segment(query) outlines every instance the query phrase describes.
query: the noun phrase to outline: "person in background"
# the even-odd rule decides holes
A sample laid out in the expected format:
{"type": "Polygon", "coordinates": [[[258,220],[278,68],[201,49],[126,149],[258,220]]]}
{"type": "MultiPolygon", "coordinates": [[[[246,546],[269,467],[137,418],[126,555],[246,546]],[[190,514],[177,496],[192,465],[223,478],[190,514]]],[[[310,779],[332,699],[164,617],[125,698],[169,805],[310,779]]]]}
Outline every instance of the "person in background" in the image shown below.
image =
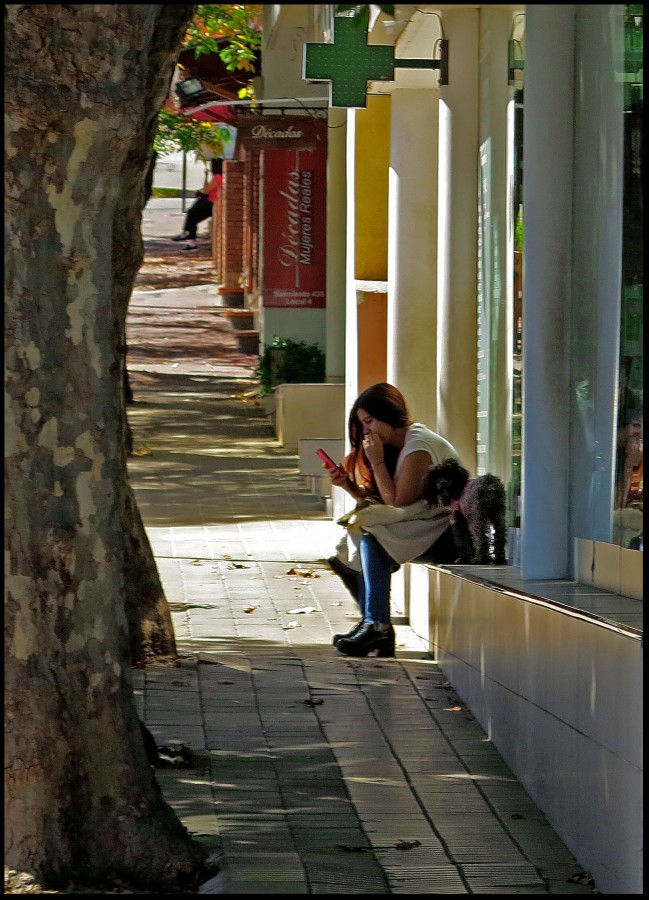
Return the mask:
{"type": "Polygon", "coordinates": [[[213,205],[221,191],[223,178],[222,173],[222,166],[223,160],[219,158],[210,160],[211,176],[205,182],[195,201],[187,211],[183,228],[180,234],[172,238],[173,241],[189,241],[181,250],[185,251],[197,250],[196,236],[198,224],[211,216],[213,211],[213,205]]]}
{"type": "MultiPolygon", "coordinates": [[[[358,601],[363,618],[350,633],[334,636],[334,644],[341,653],[352,656],[365,656],[374,651],[381,656],[394,656],[395,636],[390,620],[390,582],[392,573],[404,562],[403,540],[413,553],[407,559],[422,558],[435,563],[453,563],[458,553],[452,534],[450,510],[428,510],[422,496],[424,480],[430,466],[450,457],[460,460],[457,452],[447,440],[411,418],[404,398],[397,388],[387,383],[377,383],[363,391],[353,404],[348,421],[349,438],[352,449],[344,464],[328,472],[332,484],[342,488],[357,500],[370,499],[377,494],[380,503],[412,514],[400,517],[409,519],[378,529],[379,537],[363,530],[358,541],[358,601]],[[400,545],[397,561],[391,554],[395,537],[400,545]],[[388,459],[397,452],[393,470],[388,467],[388,459]]],[[[375,505],[358,513],[359,518],[371,509],[381,514],[375,505]]]]}

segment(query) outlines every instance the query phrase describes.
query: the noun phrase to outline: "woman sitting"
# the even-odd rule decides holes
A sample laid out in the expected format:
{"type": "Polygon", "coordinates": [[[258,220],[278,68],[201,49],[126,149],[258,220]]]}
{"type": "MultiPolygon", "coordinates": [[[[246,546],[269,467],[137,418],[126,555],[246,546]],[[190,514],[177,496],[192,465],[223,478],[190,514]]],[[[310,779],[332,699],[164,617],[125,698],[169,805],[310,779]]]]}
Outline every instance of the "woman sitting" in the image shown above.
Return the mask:
{"type": "Polygon", "coordinates": [[[374,505],[342,519],[359,526],[357,535],[358,555],[353,564],[358,568],[358,597],[362,619],[349,634],[335,636],[334,644],[341,653],[352,656],[365,656],[374,651],[381,656],[395,656],[395,635],[390,620],[390,576],[402,562],[421,557],[436,563],[452,563],[458,554],[451,530],[450,509],[429,509],[422,497],[424,480],[430,466],[448,457],[460,458],[449,442],[422,424],[413,422],[402,394],[391,384],[379,383],[364,390],[355,401],[349,415],[348,429],[352,450],[344,464],[329,472],[331,483],[345,490],[357,500],[378,499],[387,509],[374,505]],[[396,462],[391,472],[386,462],[390,453],[396,453],[396,462]]]}

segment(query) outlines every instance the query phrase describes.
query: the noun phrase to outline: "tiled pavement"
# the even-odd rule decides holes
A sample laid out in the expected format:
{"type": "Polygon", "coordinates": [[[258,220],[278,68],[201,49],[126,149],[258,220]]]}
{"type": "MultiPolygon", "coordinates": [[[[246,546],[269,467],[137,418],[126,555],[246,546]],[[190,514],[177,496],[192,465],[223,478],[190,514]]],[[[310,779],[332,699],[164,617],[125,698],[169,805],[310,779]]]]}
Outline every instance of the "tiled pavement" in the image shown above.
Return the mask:
{"type": "Polygon", "coordinates": [[[348,659],[331,648],[332,633],[347,630],[356,619],[354,603],[325,563],[340,530],[325,517],[321,502],[302,487],[295,454],[280,447],[258,405],[248,397],[254,358],[238,355],[210,290],[134,293],[128,325],[129,366],[137,403],[128,410],[137,451],[130,464],[131,476],[172,612],[181,662],[178,668],[151,667],[133,673],[141,715],[161,746],[177,740],[191,748],[196,763],[190,768],[156,770],[163,792],[190,832],[212,852],[220,855],[229,893],[406,893],[592,893],[593,887],[570,881],[581,869],[505,764],[428,653],[405,623],[397,626],[397,659],[348,659]]]}

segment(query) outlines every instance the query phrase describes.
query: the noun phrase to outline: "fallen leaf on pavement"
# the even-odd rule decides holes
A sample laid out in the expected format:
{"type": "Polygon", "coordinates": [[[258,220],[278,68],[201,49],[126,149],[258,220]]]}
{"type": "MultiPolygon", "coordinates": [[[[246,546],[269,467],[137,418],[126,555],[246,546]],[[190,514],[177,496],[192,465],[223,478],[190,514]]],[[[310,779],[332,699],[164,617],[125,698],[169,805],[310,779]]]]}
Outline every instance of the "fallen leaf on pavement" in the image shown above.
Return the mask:
{"type": "Polygon", "coordinates": [[[289,610],[289,614],[309,614],[319,611],[313,607],[303,607],[301,608],[297,608],[289,610]]]}
{"type": "Polygon", "coordinates": [[[587,872],[581,872],[572,876],[567,879],[568,882],[586,885],[594,885],[594,880],[591,875],[587,872]]]}
{"type": "Polygon", "coordinates": [[[242,563],[233,562],[233,563],[226,568],[231,569],[248,569],[251,567],[247,565],[242,563]]]}
{"type": "Polygon", "coordinates": [[[311,570],[299,569],[295,567],[291,567],[285,574],[292,575],[297,575],[304,578],[314,578],[319,577],[319,574],[311,570]]]}
{"type": "Polygon", "coordinates": [[[299,623],[295,621],[291,621],[285,626],[283,626],[283,630],[287,630],[299,627],[301,627],[299,623]]]}
{"type": "Polygon", "coordinates": [[[138,444],[133,447],[132,454],[133,456],[137,456],[139,457],[148,455],[152,455],[151,449],[147,446],[143,444],[138,444]]]}
{"type": "Polygon", "coordinates": [[[242,611],[245,613],[251,613],[253,612],[258,608],[260,607],[256,606],[249,606],[251,607],[247,607],[242,611]]]}
{"type": "Polygon", "coordinates": [[[407,841],[403,840],[395,843],[395,848],[401,850],[409,850],[419,846],[421,846],[421,842],[417,840],[411,841],[407,841]]]}

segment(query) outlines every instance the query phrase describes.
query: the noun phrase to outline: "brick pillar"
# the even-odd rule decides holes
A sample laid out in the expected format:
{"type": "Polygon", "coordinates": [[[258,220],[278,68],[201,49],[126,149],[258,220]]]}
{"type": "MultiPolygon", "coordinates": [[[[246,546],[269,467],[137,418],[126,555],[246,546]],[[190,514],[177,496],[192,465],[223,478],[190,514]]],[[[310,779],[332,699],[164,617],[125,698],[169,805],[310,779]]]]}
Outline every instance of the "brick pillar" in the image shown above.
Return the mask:
{"type": "Polygon", "coordinates": [[[243,265],[244,287],[249,303],[254,305],[258,298],[259,283],[258,260],[259,224],[259,151],[246,151],[245,158],[244,183],[243,228],[243,265]]]}
{"type": "Polygon", "coordinates": [[[244,173],[245,163],[238,161],[226,161],[223,166],[223,189],[221,195],[223,207],[222,249],[221,282],[221,287],[229,289],[240,287],[240,282],[243,266],[243,218],[244,196],[244,173]]]}
{"type": "Polygon", "coordinates": [[[252,202],[252,165],[251,154],[246,152],[244,156],[243,212],[243,244],[242,281],[243,289],[247,298],[250,292],[251,278],[251,232],[252,224],[251,220],[252,202]]]}
{"type": "Polygon", "coordinates": [[[222,191],[213,206],[212,217],[212,259],[217,283],[221,282],[223,275],[222,252],[223,219],[224,217],[222,195],[222,191]]]}
{"type": "Polygon", "coordinates": [[[250,290],[257,299],[260,293],[259,262],[260,224],[260,152],[255,152],[251,157],[251,186],[252,190],[251,207],[251,281],[250,290]]]}

